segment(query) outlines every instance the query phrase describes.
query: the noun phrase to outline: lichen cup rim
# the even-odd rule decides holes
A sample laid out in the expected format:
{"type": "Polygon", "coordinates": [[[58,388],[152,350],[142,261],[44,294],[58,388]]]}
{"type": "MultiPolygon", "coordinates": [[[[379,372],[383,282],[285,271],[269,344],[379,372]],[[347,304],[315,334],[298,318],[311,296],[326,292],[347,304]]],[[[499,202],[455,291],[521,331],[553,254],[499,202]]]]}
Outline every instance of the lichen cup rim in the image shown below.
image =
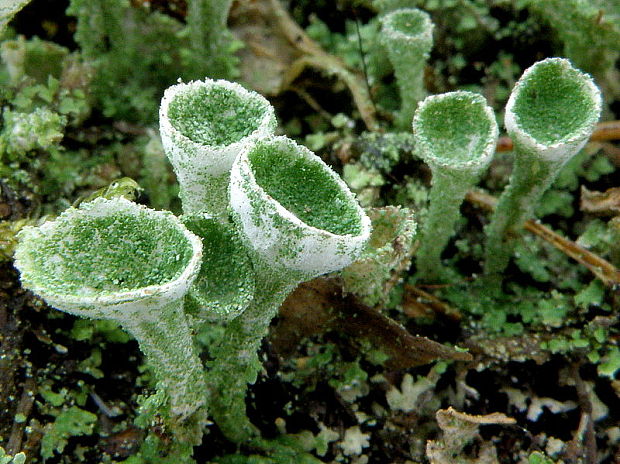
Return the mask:
{"type": "Polygon", "coordinates": [[[83,204],[78,208],[69,208],[53,221],[49,221],[38,227],[30,226],[23,229],[18,236],[21,244],[27,236],[36,239],[55,232],[56,227],[64,227],[72,221],[87,217],[102,217],[120,212],[134,214],[138,211],[169,222],[181,232],[192,250],[192,255],[181,273],[172,279],[158,285],[154,284],[129,290],[115,292],[103,291],[97,295],[79,295],[50,291],[48,287],[37,283],[30,278],[30,274],[37,272],[29,252],[31,247],[25,244],[17,248],[15,255],[15,264],[20,272],[22,280],[30,290],[46,299],[52,306],[57,305],[59,309],[79,315],[90,317],[90,309],[112,306],[116,309],[125,309],[162,298],[165,302],[181,297],[187,290],[197,275],[202,257],[202,243],[199,238],[188,230],[177,217],[167,211],[156,211],[130,201],[121,197],[111,199],[99,198],[91,202],[83,204]]]}
{"type": "MultiPolygon", "coordinates": [[[[346,259],[353,255],[359,255],[369,239],[371,230],[371,222],[344,181],[328,166],[309,149],[284,136],[273,136],[261,140],[243,150],[235,161],[231,173],[230,194],[232,211],[241,217],[241,232],[254,246],[255,251],[267,259],[271,257],[258,237],[269,237],[270,233],[282,234],[273,227],[271,231],[263,230],[253,221],[252,216],[259,203],[277,216],[292,229],[291,236],[299,233],[304,237],[298,240],[307,239],[310,246],[316,246],[316,250],[323,250],[317,256],[313,256],[312,263],[329,262],[328,256],[332,259],[331,266],[306,265],[298,260],[276,259],[282,266],[311,275],[319,275],[348,265],[354,259],[346,259]],[[359,233],[338,234],[308,224],[270,195],[258,183],[254,175],[249,158],[251,152],[266,144],[270,144],[279,148],[293,150],[304,159],[321,166],[324,174],[345,194],[350,206],[355,210],[359,227],[359,233]],[[243,189],[251,189],[259,198],[250,201],[243,189]],[[335,259],[337,251],[341,251],[339,260],[335,259]],[[323,242],[322,246],[317,244],[323,242]]],[[[274,239],[277,243],[279,237],[274,239]]]]}
{"type": "Polygon", "coordinates": [[[419,103],[412,123],[417,151],[429,165],[457,171],[467,170],[473,172],[485,169],[490,162],[494,155],[499,131],[493,110],[489,107],[486,100],[482,95],[471,92],[459,90],[430,96],[419,103]],[[426,138],[419,135],[419,129],[424,127],[422,120],[425,111],[437,104],[456,98],[472,101],[483,111],[489,122],[490,132],[486,133],[487,139],[481,151],[470,151],[470,157],[466,160],[460,160],[437,155],[434,144],[426,138]]]}
{"type": "Polygon", "coordinates": [[[525,70],[513,89],[506,105],[504,123],[508,132],[514,137],[516,142],[521,144],[528,150],[535,151],[541,156],[551,160],[562,159],[565,153],[570,149],[570,157],[574,151],[578,151],[587,141],[594,125],[599,119],[602,106],[602,97],[600,91],[591,76],[574,67],[568,59],[555,57],[542,60],[537,62],[525,70]],[[522,91],[531,81],[535,74],[545,67],[551,65],[559,66],[567,77],[571,74],[576,78],[581,79],[581,87],[585,95],[591,97],[591,103],[590,114],[583,120],[578,128],[568,137],[563,137],[553,143],[544,143],[534,137],[528,130],[523,127],[519,116],[514,110],[522,91]]]}
{"type": "MultiPolygon", "coordinates": [[[[202,80],[193,80],[189,82],[180,82],[167,88],[164,92],[159,109],[160,132],[163,139],[176,139],[182,143],[193,147],[199,153],[205,154],[209,152],[226,150],[226,154],[235,153],[252,140],[270,134],[277,125],[275,111],[267,99],[258,93],[247,89],[235,82],[231,82],[223,79],[212,79],[206,78],[202,80]],[[256,128],[249,134],[231,143],[211,144],[195,141],[176,127],[169,118],[169,108],[177,96],[195,91],[197,89],[219,87],[237,96],[246,101],[254,100],[260,103],[263,108],[264,114],[256,128]]],[[[223,173],[230,168],[234,159],[212,160],[210,165],[216,167],[214,174],[223,173]]]]}
{"type": "Polygon", "coordinates": [[[434,25],[429,14],[424,11],[417,8],[399,8],[381,16],[380,20],[383,26],[382,30],[386,37],[399,42],[432,42],[432,38],[434,27],[434,25]],[[415,19],[422,21],[420,32],[416,34],[407,34],[393,27],[392,22],[398,17],[405,14],[414,15],[418,16],[415,19]]]}

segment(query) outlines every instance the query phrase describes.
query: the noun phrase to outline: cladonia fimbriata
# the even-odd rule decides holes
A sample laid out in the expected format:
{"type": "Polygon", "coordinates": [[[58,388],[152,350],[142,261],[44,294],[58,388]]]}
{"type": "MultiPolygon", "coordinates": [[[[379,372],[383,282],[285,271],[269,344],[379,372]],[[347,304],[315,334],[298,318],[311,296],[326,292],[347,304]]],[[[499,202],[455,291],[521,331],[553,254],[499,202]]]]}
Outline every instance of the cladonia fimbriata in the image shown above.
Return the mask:
{"type": "Polygon", "coordinates": [[[484,270],[487,275],[499,275],[506,267],[513,253],[517,237],[525,221],[533,216],[533,212],[542,195],[550,186],[565,163],[578,153],[588,140],[600,116],[602,101],[600,91],[590,76],[573,67],[568,60],[560,58],[549,58],[535,64],[526,70],[511,93],[505,112],[505,126],[514,143],[515,162],[509,185],[503,193],[487,230],[486,256],[484,270]]]}
{"type": "Polygon", "coordinates": [[[432,173],[432,188],[430,194],[430,206],[423,225],[420,249],[417,253],[417,266],[420,277],[426,279],[438,279],[442,274],[441,253],[454,232],[454,226],[460,215],[459,209],[467,191],[476,183],[488,166],[494,154],[498,131],[494,113],[481,95],[463,91],[456,91],[426,98],[417,108],[413,122],[413,132],[416,145],[416,153],[430,166],[432,173]]]}
{"type": "Polygon", "coordinates": [[[272,134],[276,125],[274,110],[267,100],[257,93],[245,89],[239,84],[222,80],[204,80],[174,85],[166,90],[160,106],[160,131],[164,149],[173,167],[179,183],[184,214],[207,213],[222,220],[226,217],[228,180],[231,166],[241,150],[255,140],[272,134]]]}
{"type": "Polygon", "coordinates": [[[205,385],[202,365],[193,348],[191,335],[183,309],[184,298],[198,273],[202,257],[202,245],[200,239],[192,233],[171,213],[152,210],[120,197],[112,199],[98,198],[77,208],[69,208],[57,218],[38,227],[26,227],[20,233],[15,259],[24,286],[43,298],[54,308],[82,317],[114,320],[135,337],[154,372],[169,408],[169,430],[179,440],[199,444],[206,416],[205,385]]]}
{"type": "Polygon", "coordinates": [[[252,436],[255,432],[245,413],[245,395],[247,384],[255,381],[261,366],[257,352],[272,320],[284,299],[299,283],[325,273],[341,269],[359,257],[370,235],[370,221],[342,180],[319,158],[306,148],[285,137],[272,137],[258,141],[244,150],[235,161],[231,172],[230,195],[232,219],[252,259],[256,280],[256,293],[249,307],[226,327],[226,335],[218,346],[214,347],[215,359],[209,375],[212,387],[210,407],[216,421],[226,436],[235,441],[242,441],[252,436]]]}

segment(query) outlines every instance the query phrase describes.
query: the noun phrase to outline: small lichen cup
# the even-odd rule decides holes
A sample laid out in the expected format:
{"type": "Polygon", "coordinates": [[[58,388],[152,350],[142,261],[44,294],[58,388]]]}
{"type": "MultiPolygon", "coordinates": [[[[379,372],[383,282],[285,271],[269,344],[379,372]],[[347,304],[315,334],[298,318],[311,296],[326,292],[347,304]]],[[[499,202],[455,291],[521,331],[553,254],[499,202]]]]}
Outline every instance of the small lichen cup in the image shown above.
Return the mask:
{"type": "Polygon", "coordinates": [[[186,312],[193,316],[194,326],[200,327],[205,324],[218,323],[225,323],[233,319],[244,311],[252,301],[255,291],[255,277],[252,263],[234,227],[228,223],[222,223],[204,214],[189,216],[183,216],[182,220],[188,229],[203,240],[203,255],[200,273],[190,288],[186,300],[186,312]]]}
{"type": "Polygon", "coordinates": [[[509,184],[501,196],[497,207],[487,228],[487,240],[484,270],[487,276],[499,276],[505,269],[514,251],[515,243],[526,220],[533,216],[534,210],[543,194],[551,185],[566,162],[579,152],[588,140],[600,116],[602,101],[600,91],[590,76],[573,67],[568,60],[560,58],[550,58],[536,63],[525,71],[513,89],[505,110],[505,126],[514,143],[515,162],[509,184]]]}
{"type": "Polygon", "coordinates": [[[454,231],[455,224],[460,216],[459,209],[467,191],[477,182],[492,160],[498,135],[498,129],[494,113],[481,95],[464,91],[457,91],[428,97],[417,108],[413,122],[413,130],[417,154],[430,166],[432,173],[432,186],[430,194],[430,205],[422,229],[421,246],[417,254],[417,266],[420,277],[424,279],[438,279],[442,274],[441,254],[454,231]]]}
{"type": "Polygon", "coordinates": [[[414,8],[399,8],[381,17],[382,30],[381,41],[387,51],[394,70],[397,84],[399,88],[401,100],[401,108],[396,121],[398,127],[405,129],[410,126],[418,102],[424,99],[427,95],[424,85],[424,68],[433,44],[433,34],[434,26],[429,15],[424,11],[414,8]]]}
{"type": "Polygon", "coordinates": [[[202,256],[201,240],[193,234],[171,213],[152,210],[119,197],[110,200],[102,198],[65,211],[57,218],[38,227],[26,227],[20,233],[14,262],[20,273],[23,286],[41,297],[51,306],[59,310],[82,317],[114,320],[135,337],[168,400],[171,431],[177,439],[197,443],[201,435],[201,427],[206,419],[204,369],[193,348],[192,339],[183,310],[183,299],[199,270],[202,256]]]}
{"type": "Polygon", "coordinates": [[[214,349],[215,357],[209,376],[212,392],[210,408],[217,424],[229,439],[239,442],[249,438],[256,432],[245,414],[245,395],[248,383],[254,382],[261,367],[257,352],[271,322],[283,300],[299,283],[319,275],[341,269],[360,256],[370,235],[370,221],[342,180],[319,158],[306,148],[285,137],[272,137],[258,141],[244,150],[236,160],[232,168],[230,186],[231,216],[251,256],[256,276],[256,294],[250,306],[227,326],[226,335],[221,344],[214,349]]]}
{"type": "Polygon", "coordinates": [[[185,214],[207,213],[220,219],[225,218],[228,202],[227,193],[230,169],[235,158],[244,147],[255,140],[272,134],[277,124],[273,108],[266,99],[257,93],[244,88],[239,84],[222,80],[205,79],[171,86],[165,91],[160,108],[160,131],[165,152],[171,162],[179,183],[183,210],[185,214]]]}

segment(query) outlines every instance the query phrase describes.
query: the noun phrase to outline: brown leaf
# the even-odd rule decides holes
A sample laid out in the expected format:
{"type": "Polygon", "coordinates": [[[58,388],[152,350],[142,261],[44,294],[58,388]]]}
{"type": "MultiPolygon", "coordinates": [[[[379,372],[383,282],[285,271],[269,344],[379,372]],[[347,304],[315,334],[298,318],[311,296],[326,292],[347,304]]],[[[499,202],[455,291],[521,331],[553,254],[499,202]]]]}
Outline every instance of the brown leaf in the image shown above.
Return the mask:
{"type": "Polygon", "coordinates": [[[319,278],[300,285],[289,297],[280,309],[280,320],[272,332],[271,342],[281,355],[291,354],[302,338],[331,330],[338,330],[349,335],[353,341],[364,339],[383,352],[389,357],[386,363],[387,369],[397,370],[426,364],[441,359],[468,361],[472,359],[471,355],[422,337],[412,335],[403,327],[395,321],[371,308],[363,305],[352,295],[343,296],[339,278],[319,278]]]}

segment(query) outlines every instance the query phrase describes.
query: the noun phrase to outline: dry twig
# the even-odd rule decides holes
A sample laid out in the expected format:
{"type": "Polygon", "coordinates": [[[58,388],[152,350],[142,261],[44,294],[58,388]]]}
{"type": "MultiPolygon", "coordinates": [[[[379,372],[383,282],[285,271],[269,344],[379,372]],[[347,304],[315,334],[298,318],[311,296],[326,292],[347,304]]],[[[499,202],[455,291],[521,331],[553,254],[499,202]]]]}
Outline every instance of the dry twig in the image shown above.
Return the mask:
{"type": "Polygon", "coordinates": [[[294,48],[295,48],[303,55],[293,62],[285,74],[281,85],[281,89],[288,88],[306,67],[311,67],[319,70],[329,75],[335,75],[344,82],[351,92],[353,99],[368,130],[374,131],[378,130],[374,108],[363,77],[361,74],[348,68],[344,62],[339,58],[326,52],[322,47],[308,36],[303,29],[298,26],[278,0],[270,0],[270,4],[280,30],[294,48]]]}

